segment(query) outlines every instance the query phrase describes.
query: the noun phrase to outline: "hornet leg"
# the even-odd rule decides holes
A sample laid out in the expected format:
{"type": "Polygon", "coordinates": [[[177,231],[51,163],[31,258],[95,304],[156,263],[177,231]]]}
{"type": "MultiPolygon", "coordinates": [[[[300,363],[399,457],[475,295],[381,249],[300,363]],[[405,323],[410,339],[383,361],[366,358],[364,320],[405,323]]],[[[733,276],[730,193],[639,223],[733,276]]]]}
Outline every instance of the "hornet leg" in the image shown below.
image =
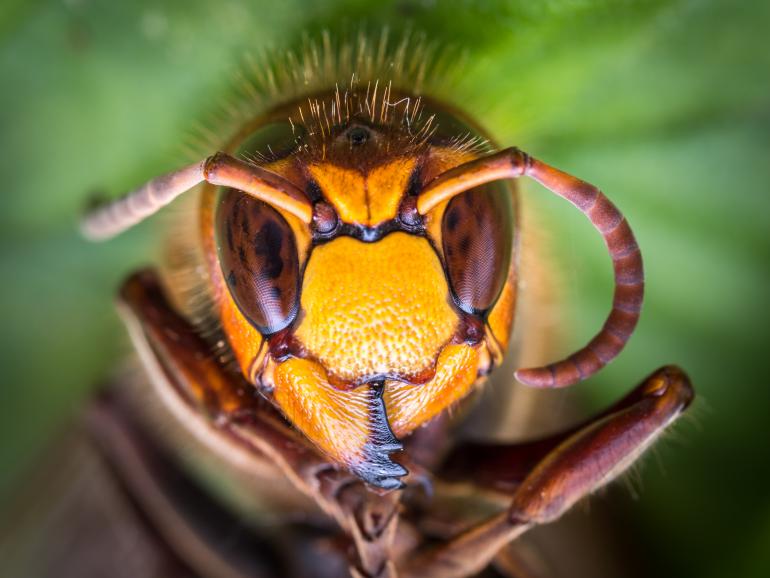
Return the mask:
{"type": "MultiPolygon", "coordinates": [[[[495,460],[491,453],[479,462],[487,466],[487,476],[496,467],[498,472],[506,477],[506,483],[513,485],[518,477],[510,508],[467,530],[448,542],[415,558],[403,569],[402,578],[429,576],[436,578],[461,578],[478,572],[490,562],[501,548],[535,525],[545,524],[557,519],[581,499],[605,485],[622,473],[691,403],[694,394],[687,375],[675,366],[667,366],[656,371],[630,394],[610,410],[595,420],[562,436],[560,441],[557,436],[545,442],[506,447],[502,457],[515,460],[518,451],[524,465],[535,465],[522,477],[518,463],[506,471],[503,460],[495,460]]],[[[475,477],[475,472],[469,472],[468,478],[475,477]]]]}

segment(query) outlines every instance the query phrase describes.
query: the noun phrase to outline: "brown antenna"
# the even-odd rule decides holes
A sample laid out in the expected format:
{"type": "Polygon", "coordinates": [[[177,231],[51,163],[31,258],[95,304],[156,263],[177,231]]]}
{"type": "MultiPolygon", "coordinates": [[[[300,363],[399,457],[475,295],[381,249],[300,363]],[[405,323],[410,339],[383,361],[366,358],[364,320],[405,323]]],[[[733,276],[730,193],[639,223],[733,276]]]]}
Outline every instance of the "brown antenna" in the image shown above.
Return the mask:
{"type": "Polygon", "coordinates": [[[81,230],[86,237],[92,240],[105,240],[117,235],[152,215],[181,195],[204,181],[212,184],[236,189],[294,215],[309,225],[312,219],[313,207],[300,189],[281,176],[261,167],[241,161],[221,152],[199,162],[153,179],[141,187],[117,199],[98,206],[87,214],[81,224],[81,230]]]}
{"type": "Polygon", "coordinates": [[[417,209],[423,215],[441,203],[467,190],[492,181],[527,175],[567,200],[585,214],[604,239],[613,263],[615,288],[612,309],[600,332],[584,347],[560,361],[541,367],[521,369],[515,373],[517,379],[525,384],[538,387],[563,387],[588,378],[612,360],[622,350],[637,324],[643,299],[644,279],[641,253],[626,219],[610,200],[594,186],[537,160],[513,147],[466,163],[438,176],[426,186],[417,198],[417,209]]]}

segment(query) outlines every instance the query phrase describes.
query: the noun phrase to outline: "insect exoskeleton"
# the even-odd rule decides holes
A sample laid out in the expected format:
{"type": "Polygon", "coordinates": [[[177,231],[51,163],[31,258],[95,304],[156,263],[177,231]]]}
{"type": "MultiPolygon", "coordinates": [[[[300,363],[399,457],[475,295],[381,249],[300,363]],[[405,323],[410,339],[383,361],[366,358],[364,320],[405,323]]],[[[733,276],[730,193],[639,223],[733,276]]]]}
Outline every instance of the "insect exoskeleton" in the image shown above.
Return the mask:
{"type": "Polygon", "coordinates": [[[323,93],[282,107],[249,126],[231,145],[227,152],[259,162],[259,166],[284,179],[313,207],[311,222],[232,188],[209,187],[203,199],[203,231],[214,294],[223,327],[243,374],[270,396],[294,425],[333,458],[373,484],[391,487],[406,471],[388,455],[401,447],[398,440],[464,397],[478,379],[499,363],[508,343],[515,299],[514,238],[514,196],[511,184],[501,181],[484,184],[441,202],[423,215],[417,208],[418,195],[436,176],[484,154],[487,144],[478,131],[448,109],[408,93],[369,83],[323,93]]]}

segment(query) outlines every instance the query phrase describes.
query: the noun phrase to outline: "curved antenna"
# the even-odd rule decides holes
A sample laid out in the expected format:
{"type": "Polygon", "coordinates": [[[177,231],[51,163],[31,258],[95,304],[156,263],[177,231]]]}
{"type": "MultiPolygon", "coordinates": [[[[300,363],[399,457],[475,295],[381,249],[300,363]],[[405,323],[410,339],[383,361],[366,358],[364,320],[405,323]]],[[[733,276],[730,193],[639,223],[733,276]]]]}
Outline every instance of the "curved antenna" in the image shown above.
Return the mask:
{"type": "Polygon", "coordinates": [[[629,339],[638,321],[643,299],[644,279],[641,253],[626,219],[610,200],[594,186],[537,160],[513,147],[466,163],[443,173],[427,185],[417,198],[417,209],[423,215],[444,201],[469,189],[492,181],[526,175],[537,181],[556,194],[566,199],[585,214],[604,239],[613,263],[615,285],[612,309],[601,330],[587,345],[560,361],[541,367],[521,369],[515,372],[516,379],[528,385],[538,387],[563,387],[588,378],[617,356],[629,339]]]}
{"type": "Polygon", "coordinates": [[[119,234],[155,213],[181,195],[204,181],[219,186],[234,188],[276,207],[291,213],[307,224],[312,220],[313,207],[300,189],[281,176],[261,167],[241,161],[225,153],[219,152],[199,162],[156,178],[137,189],[113,201],[100,205],[88,212],[81,224],[81,230],[84,236],[92,240],[106,240],[119,234]]]}

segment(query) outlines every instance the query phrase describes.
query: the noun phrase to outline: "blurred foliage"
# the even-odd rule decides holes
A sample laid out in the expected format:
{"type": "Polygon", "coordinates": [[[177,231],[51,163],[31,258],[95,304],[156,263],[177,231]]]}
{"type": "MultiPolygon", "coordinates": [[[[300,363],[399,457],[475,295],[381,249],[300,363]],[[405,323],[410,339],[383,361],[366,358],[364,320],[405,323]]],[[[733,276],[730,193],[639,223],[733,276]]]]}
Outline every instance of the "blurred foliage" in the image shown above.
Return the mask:
{"type": "MultiPolygon", "coordinates": [[[[719,576],[770,576],[769,407],[767,379],[770,193],[770,2],[585,0],[455,2],[343,0],[311,3],[183,0],[120,2],[79,0],[26,2],[6,0],[0,10],[0,174],[3,190],[0,200],[0,317],[5,325],[0,340],[0,488],[3,492],[129,347],[112,309],[111,297],[124,274],[148,259],[157,240],[156,225],[144,224],[108,245],[90,245],[77,237],[74,224],[88,196],[95,191],[120,192],[187,160],[181,152],[185,134],[221,100],[245,51],[295,44],[303,35],[360,25],[416,28],[466,49],[469,57],[462,84],[449,98],[469,109],[505,144],[514,144],[602,187],[630,217],[646,257],[649,296],[638,332],[619,360],[581,388],[594,408],[619,396],[653,368],[674,361],[690,371],[700,396],[690,425],[678,428],[678,442],[659,445],[662,467],[651,462],[641,471],[643,499],[629,507],[628,529],[643,548],[656,575],[719,576]]],[[[562,258],[563,298],[570,303],[574,344],[589,336],[605,314],[610,294],[609,266],[598,237],[566,204],[529,185],[525,199],[538,207],[562,258]]]]}

